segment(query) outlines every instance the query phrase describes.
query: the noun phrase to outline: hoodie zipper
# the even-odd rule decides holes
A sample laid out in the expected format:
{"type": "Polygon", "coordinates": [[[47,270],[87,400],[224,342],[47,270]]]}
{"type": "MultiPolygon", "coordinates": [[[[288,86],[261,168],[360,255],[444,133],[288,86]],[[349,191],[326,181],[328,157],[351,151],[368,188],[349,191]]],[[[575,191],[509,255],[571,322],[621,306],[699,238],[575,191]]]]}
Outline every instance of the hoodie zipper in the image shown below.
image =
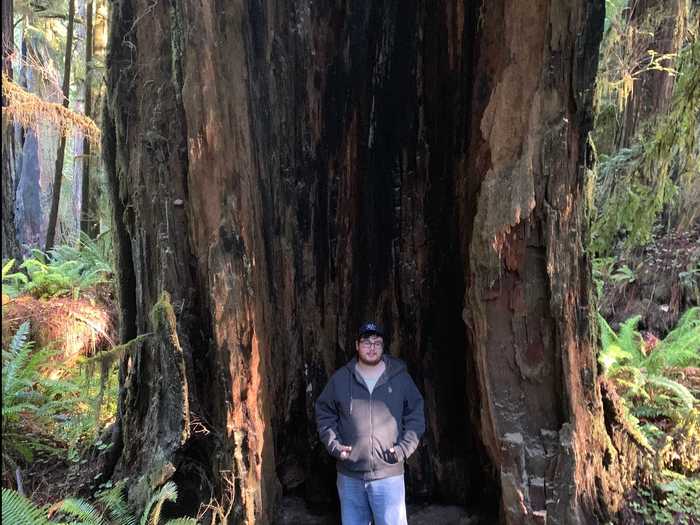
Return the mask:
{"type": "Polygon", "coordinates": [[[369,445],[370,449],[370,471],[372,472],[374,471],[373,452],[373,433],[372,410],[372,393],[370,390],[369,395],[369,407],[370,429],[369,445]]]}

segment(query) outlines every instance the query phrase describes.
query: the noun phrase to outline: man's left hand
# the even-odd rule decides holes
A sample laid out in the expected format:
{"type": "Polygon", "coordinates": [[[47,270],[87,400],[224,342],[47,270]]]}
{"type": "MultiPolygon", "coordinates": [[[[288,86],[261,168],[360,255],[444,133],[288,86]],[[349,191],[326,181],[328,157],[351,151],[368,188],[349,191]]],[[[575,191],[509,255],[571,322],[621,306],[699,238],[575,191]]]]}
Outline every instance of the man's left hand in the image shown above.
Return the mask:
{"type": "Polygon", "coordinates": [[[397,462],[399,461],[398,455],[394,446],[389,448],[389,452],[393,457],[394,461],[397,462]]]}

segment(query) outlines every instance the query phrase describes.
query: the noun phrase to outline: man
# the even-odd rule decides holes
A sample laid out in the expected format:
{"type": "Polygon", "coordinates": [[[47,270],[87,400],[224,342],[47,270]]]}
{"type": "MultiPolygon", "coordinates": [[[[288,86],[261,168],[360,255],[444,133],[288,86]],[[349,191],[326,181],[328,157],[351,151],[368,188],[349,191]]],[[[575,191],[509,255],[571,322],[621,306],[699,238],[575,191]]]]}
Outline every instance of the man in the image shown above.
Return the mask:
{"type": "Polygon", "coordinates": [[[403,525],[407,523],[405,504],[404,462],[414,452],[425,429],[422,397],[401,360],[384,354],[384,333],[374,322],[361,325],[356,343],[357,357],[334,373],[315,404],[316,420],[320,438],[329,453],[337,459],[337,487],[341,505],[342,525],[368,525],[373,518],[375,525],[403,525]]]}

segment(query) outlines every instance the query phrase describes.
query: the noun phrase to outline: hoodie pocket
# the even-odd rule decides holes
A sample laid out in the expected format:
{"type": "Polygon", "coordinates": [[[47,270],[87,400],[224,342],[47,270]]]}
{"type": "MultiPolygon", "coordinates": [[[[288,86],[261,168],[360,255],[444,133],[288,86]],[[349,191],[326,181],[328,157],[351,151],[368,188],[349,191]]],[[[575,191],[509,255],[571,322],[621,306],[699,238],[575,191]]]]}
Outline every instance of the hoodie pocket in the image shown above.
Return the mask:
{"type": "Polygon", "coordinates": [[[367,436],[359,436],[351,442],[352,450],[347,460],[343,460],[343,465],[349,470],[353,471],[364,472],[369,471],[371,466],[370,459],[370,438],[367,436]]]}
{"type": "Polygon", "coordinates": [[[394,443],[385,442],[375,437],[373,441],[373,451],[375,460],[379,460],[377,462],[385,465],[392,465],[398,463],[398,459],[388,450],[392,447],[396,448],[394,443]]]}

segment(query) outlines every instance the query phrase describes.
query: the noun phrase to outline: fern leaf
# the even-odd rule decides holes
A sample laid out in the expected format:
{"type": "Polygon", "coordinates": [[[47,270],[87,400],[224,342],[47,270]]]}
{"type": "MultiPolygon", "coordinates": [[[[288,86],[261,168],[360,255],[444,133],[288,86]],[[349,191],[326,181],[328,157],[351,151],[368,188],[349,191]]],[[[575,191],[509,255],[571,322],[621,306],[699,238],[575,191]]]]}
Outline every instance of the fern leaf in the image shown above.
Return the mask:
{"type": "Polygon", "coordinates": [[[97,494],[97,500],[105,506],[114,520],[119,525],[136,525],[137,520],[126,504],[124,497],[124,489],[126,485],[126,480],[121,480],[115,484],[112,488],[101,492],[97,494]]]}
{"type": "Polygon", "coordinates": [[[165,521],[165,525],[197,525],[198,523],[196,519],[195,518],[187,517],[183,517],[185,518],[181,518],[171,519],[166,522],[165,521]]]}
{"type": "Polygon", "coordinates": [[[44,525],[49,523],[44,515],[43,511],[28,499],[17,492],[13,490],[2,488],[2,523],[22,525],[44,525]]]}
{"type": "Polygon", "coordinates": [[[600,326],[601,342],[604,349],[614,344],[619,344],[618,338],[614,331],[607,322],[601,314],[597,314],[598,322],[600,326]]]}
{"type": "Polygon", "coordinates": [[[52,506],[50,513],[59,512],[80,519],[83,525],[106,525],[106,523],[98,510],[85,500],[78,498],[67,498],[52,506]]]}
{"type": "Polygon", "coordinates": [[[700,307],[696,307],[688,310],[681,318],[675,327],[658,346],[655,351],[662,355],[664,360],[665,366],[674,367],[700,366],[700,307]]]}
{"type": "Polygon", "coordinates": [[[2,267],[2,280],[4,281],[7,275],[15,263],[15,259],[9,259],[2,267]]]}
{"type": "Polygon", "coordinates": [[[159,521],[163,503],[167,500],[175,502],[177,499],[177,488],[174,482],[169,481],[163,485],[157,493],[152,496],[147,504],[141,517],[140,525],[146,525],[147,521],[151,525],[157,525],[158,521],[159,521]],[[153,507],[153,512],[150,511],[153,507]],[[150,520],[148,519],[150,515],[150,520]]]}
{"type": "Polygon", "coordinates": [[[651,386],[663,389],[669,392],[682,404],[688,409],[692,409],[695,399],[691,392],[684,386],[677,382],[662,376],[654,375],[647,375],[647,381],[651,386]]]}
{"type": "Polygon", "coordinates": [[[15,379],[24,367],[30,356],[30,352],[32,344],[27,341],[29,330],[29,321],[24,321],[19,328],[11,340],[9,354],[9,360],[3,363],[2,385],[3,397],[13,391],[16,386],[15,379]]]}
{"type": "Polygon", "coordinates": [[[634,363],[638,364],[642,361],[644,357],[641,351],[641,337],[636,329],[641,319],[641,315],[636,315],[626,320],[620,327],[618,338],[620,346],[622,349],[630,354],[634,363]]]}

